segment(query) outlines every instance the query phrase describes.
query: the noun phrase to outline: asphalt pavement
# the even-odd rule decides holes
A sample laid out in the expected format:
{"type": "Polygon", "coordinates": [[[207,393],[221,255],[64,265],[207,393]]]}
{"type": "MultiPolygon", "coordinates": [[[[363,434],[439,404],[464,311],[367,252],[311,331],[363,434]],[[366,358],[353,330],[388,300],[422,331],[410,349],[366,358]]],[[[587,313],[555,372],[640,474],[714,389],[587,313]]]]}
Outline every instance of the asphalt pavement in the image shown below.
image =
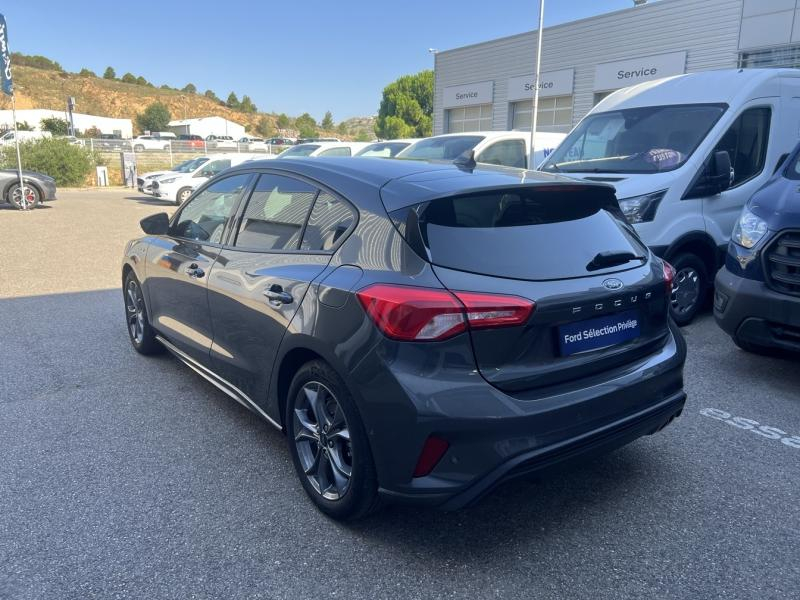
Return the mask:
{"type": "Polygon", "coordinates": [[[536,481],[510,483],[474,507],[455,513],[392,507],[354,526],[335,523],[314,510],[295,476],[283,436],[168,355],[148,359],[133,352],[125,331],[119,267],[125,240],[136,235],[139,218],[171,207],[136,194],[116,191],[62,191],[53,206],[27,214],[0,209],[0,599],[232,598],[799,598],[800,587],[800,359],[760,357],[739,351],[706,314],[684,330],[690,350],[686,370],[687,406],[681,418],[661,432],[563,474],[536,481]]]}

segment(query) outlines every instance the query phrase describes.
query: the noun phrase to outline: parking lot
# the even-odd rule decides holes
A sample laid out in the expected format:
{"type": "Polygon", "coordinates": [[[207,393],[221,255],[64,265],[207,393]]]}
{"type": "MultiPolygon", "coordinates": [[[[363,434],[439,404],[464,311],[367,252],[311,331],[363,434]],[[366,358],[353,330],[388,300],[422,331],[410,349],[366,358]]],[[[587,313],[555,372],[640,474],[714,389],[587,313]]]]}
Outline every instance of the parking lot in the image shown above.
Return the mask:
{"type": "Polygon", "coordinates": [[[139,234],[138,219],[173,206],[126,190],[82,191],[61,191],[57,203],[29,213],[0,208],[0,346],[3,366],[0,399],[0,599],[77,598],[306,598],[310,596],[352,598],[797,598],[800,576],[797,539],[800,532],[800,371],[796,357],[760,357],[738,350],[707,313],[684,330],[690,351],[685,370],[688,399],[683,416],[661,432],[564,474],[537,481],[510,483],[473,508],[453,513],[393,507],[351,527],[327,519],[307,500],[293,469],[283,436],[171,357],[144,358],[131,349],[124,323],[119,271],[124,242],[139,234]]]}

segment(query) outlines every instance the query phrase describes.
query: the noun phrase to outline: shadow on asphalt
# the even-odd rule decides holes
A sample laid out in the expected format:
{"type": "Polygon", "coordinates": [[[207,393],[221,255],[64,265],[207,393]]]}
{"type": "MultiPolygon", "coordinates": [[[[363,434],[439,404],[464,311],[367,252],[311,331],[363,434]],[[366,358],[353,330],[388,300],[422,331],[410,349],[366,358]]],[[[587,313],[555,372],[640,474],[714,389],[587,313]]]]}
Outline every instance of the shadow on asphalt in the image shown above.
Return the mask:
{"type": "Polygon", "coordinates": [[[175,206],[174,202],[166,200],[159,199],[154,197],[145,195],[139,196],[127,196],[123,199],[128,200],[135,201],[140,204],[143,204],[157,206],[171,207],[175,206]]]}

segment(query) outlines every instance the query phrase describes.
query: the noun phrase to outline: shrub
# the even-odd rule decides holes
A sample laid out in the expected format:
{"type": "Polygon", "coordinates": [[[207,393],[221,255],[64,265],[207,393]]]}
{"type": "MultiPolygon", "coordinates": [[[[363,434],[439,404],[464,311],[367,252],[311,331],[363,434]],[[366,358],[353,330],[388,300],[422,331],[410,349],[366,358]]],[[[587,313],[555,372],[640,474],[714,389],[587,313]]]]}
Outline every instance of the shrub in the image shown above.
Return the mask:
{"type": "MultiPolygon", "coordinates": [[[[72,145],[65,139],[43,139],[22,143],[20,147],[23,168],[29,170],[46,174],[54,178],[58,186],[71,186],[82,185],[97,163],[93,154],[81,146],[72,145]]],[[[0,160],[4,168],[16,168],[16,154],[14,146],[8,146],[3,148],[0,160]]]]}
{"type": "Polygon", "coordinates": [[[52,135],[59,136],[65,136],[69,134],[70,124],[66,119],[55,117],[42,118],[40,122],[40,128],[44,131],[50,132],[52,135]]]}

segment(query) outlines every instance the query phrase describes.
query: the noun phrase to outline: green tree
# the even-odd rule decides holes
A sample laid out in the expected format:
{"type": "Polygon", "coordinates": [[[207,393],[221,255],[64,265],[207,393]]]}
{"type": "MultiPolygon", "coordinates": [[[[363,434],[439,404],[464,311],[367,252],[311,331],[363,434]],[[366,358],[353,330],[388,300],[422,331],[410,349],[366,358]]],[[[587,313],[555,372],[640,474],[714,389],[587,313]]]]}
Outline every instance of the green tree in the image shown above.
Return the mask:
{"type": "Polygon", "coordinates": [[[345,123],[344,121],[339,123],[336,129],[338,134],[342,136],[344,136],[348,135],[348,128],[346,122],[345,123]]]}
{"type": "Polygon", "coordinates": [[[127,72],[122,76],[121,80],[122,82],[132,84],[136,84],[137,80],[135,76],[131,73],[127,72]]]}
{"type": "Polygon", "coordinates": [[[238,110],[240,105],[238,98],[234,92],[231,92],[228,97],[226,102],[226,106],[235,110],[238,110]]]}
{"type": "Polygon", "coordinates": [[[86,77],[97,77],[96,73],[95,73],[91,70],[87,68],[82,68],[79,73],[79,76],[86,77]]]}
{"type": "Polygon", "coordinates": [[[373,135],[372,135],[366,130],[359,132],[357,136],[355,141],[362,142],[368,142],[373,140],[373,135]]]}
{"type": "Polygon", "coordinates": [[[282,113],[277,116],[276,124],[279,129],[285,129],[289,128],[291,124],[291,119],[284,113],[282,113]]]}
{"type": "Polygon", "coordinates": [[[204,92],[204,96],[214,101],[219,102],[220,100],[212,90],[209,89],[204,92]]]}
{"type": "Polygon", "coordinates": [[[166,130],[171,119],[171,115],[167,106],[160,102],[154,102],[147,107],[144,112],[137,115],[136,119],[137,125],[141,131],[161,131],[166,130]]]}
{"type": "Polygon", "coordinates": [[[379,138],[389,139],[401,137],[429,137],[432,132],[433,90],[434,77],[431,69],[412,75],[404,75],[384,88],[377,119],[375,126],[375,132],[379,138]]]}
{"type": "Polygon", "coordinates": [[[64,71],[61,65],[57,62],[40,55],[27,55],[15,52],[11,54],[11,63],[15,65],[27,66],[35,68],[62,72],[64,71]]]}
{"type": "Polygon", "coordinates": [[[326,112],[320,125],[322,129],[327,130],[332,130],[334,127],[334,123],[331,111],[326,111],[326,112]]]}
{"type": "Polygon", "coordinates": [[[189,83],[180,90],[184,92],[192,94],[196,94],[197,90],[196,86],[192,83],[189,83]]]}
{"type": "Polygon", "coordinates": [[[116,73],[114,69],[110,66],[108,66],[105,70],[103,76],[103,78],[108,80],[112,80],[116,79],[116,73]]]}
{"type": "Polygon", "coordinates": [[[40,124],[40,128],[44,131],[50,132],[53,136],[66,136],[69,132],[69,122],[65,119],[55,117],[41,118],[40,124]]]}
{"type": "Polygon", "coordinates": [[[257,112],[257,108],[248,95],[243,95],[242,99],[239,105],[239,110],[246,113],[253,113],[257,112]]]}
{"type": "MultiPolygon", "coordinates": [[[[72,145],[66,138],[46,138],[30,142],[25,142],[22,157],[23,168],[49,175],[55,179],[58,186],[72,186],[85,184],[87,178],[97,163],[95,156],[82,146],[72,145]]],[[[3,148],[0,152],[0,166],[17,168],[15,147],[11,145],[3,148]]]]}
{"type": "Polygon", "coordinates": [[[314,118],[307,112],[295,119],[295,126],[298,130],[301,138],[317,137],[318,135],[317,124],[314,118]]]}
{"type": "Polygon", "coordinates": [[[145,86],[149,85],[149,82],[142,76],[138,76],[134,82],[138,85],[145,86]]]}
{"type": "Polygon", "coordinates": [[[170,90],[172,89],[169,85],[165,84],[162,84],[160,87],[160,89],[166,90],[170,90]]]}
{"type": "Polygon", "coordinates": [[[255,129],[257,133],[264,138],[268,138],[273,137],[275,133],[275,129],[272,123],[272,121],[265,116],[259,118],[255,129]]]}
{"type": "Polygon", "coordinates": [[[17,130],[20,131],[33,131],[33,127],[26,121],[20,121],[22,122],[17,122],[17,130]]]}

